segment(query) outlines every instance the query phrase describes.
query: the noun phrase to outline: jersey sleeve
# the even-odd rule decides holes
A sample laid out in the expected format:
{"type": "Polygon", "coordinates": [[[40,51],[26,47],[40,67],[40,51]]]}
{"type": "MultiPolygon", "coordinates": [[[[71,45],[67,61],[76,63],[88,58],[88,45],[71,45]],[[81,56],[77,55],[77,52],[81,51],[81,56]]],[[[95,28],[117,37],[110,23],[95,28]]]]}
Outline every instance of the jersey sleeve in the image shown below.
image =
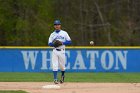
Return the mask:
{"type": "Polygon", "coordinates": [[[66,33],[65,40],[63,43],[65,45],[70,45],[71,43],[71,39],[69,35],[67,34],[69,33],[66,33]]]}
{"type": "Polygon", "coordinates": [[[68,34],[67,32],[66,34],[66,38],[65,36],[66,40],[67,41],[71,41],[71,39],[69,35],[68,34]]]}
{"type": "Polygon", "coordinates": [[[53,42],[52,38],[52,34],[51,34],[48,40],[48,44],[53,42]]]}

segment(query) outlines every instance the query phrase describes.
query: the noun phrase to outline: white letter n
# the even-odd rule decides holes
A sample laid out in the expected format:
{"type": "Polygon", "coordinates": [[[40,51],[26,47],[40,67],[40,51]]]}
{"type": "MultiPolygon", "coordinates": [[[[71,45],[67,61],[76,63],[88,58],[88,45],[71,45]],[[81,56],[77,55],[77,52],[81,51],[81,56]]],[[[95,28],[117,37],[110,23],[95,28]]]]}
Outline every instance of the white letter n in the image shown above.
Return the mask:
{"type": "Polygon", "coordinates": [[[122,65],[123,69],[127,69],[127,55],[128,51],[121,51],[123,52],[119,51],[115,51],[116,55],[116,65],[115,69],[117,69],[118,71],[119,67],[119,60],[122,65]]]}

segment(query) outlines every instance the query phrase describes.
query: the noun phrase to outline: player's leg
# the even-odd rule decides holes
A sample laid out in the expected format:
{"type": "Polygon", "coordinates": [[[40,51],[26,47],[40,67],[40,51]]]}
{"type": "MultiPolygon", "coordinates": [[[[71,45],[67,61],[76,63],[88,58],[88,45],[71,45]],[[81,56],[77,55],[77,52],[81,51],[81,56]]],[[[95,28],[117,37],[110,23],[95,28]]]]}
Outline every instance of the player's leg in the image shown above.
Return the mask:
{"type": "Polygon", "coordinates": [[[65,63],[65,51],[61,51],[59,54],[59,59],[58,57],[59,63],[59,64],[61,71],[61,78],[60,83],[63,83],[64,82],[65,74],[65,68],[66,70],[65,63]]]}
{"type": "Polygon", "coordinates": [[[58,64],[59,66],[58,62],[58,58],[57,51],[53,50],[52,55],[52,65],[54,78],[54,83],[57,84],[58,84],[57,74],[58,72],[58,64]]]}

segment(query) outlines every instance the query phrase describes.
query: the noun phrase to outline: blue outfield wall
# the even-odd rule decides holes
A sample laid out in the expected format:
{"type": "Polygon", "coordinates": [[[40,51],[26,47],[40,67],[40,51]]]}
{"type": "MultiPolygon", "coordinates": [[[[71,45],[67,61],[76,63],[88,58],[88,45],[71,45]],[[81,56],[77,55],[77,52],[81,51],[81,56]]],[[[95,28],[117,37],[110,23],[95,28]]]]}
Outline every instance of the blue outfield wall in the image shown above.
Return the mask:
{"type": "MultiPolygon", "coordinates": [[[[88,47],[83,48],[85,47],[79,48],[67,48],[66,51],[66,63],[67,71],[72,72],[140,72],[140,48],[120,48],[122,47],[117,48],[113,48],[107,47],[109,48],[104,48],[94,47],[95,48],[88,47]]],[[[0,72],[48,72],[52,71],[51,64],[51,57],[52,49],[47,47],[48,48],[20,48],[16,47],[14,48],[0,48],[0,72]]]]}

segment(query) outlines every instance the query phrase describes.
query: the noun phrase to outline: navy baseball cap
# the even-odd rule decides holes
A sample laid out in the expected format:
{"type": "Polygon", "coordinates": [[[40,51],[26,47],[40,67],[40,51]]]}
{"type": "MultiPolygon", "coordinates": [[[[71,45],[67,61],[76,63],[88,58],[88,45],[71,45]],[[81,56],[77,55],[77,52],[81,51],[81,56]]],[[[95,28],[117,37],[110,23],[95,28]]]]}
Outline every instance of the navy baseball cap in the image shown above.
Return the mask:
{"type": "Polygon", "coordinates": [[[61,25],[61,24],[60,20],[55,20],[54,23],[54,25],[61,25]]]}

